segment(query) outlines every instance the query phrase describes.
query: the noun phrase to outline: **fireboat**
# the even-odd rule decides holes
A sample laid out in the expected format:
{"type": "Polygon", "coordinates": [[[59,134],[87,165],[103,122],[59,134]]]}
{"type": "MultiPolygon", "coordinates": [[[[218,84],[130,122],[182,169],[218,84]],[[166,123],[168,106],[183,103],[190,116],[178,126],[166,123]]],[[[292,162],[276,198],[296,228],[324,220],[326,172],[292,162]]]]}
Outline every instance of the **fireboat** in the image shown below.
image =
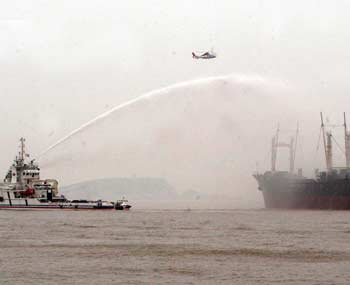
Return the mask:
{"type": "Polygon", "coordinates": [[[7,173],[4,180],[0,185],[0,209],[21,209],[25,210],[34,209],[51,209],[74,210],[127,210],[132,207],[124,198],[115,202],[99,200],[94,201],[90,200],[69,200],[63,195],[59,195],[58,190],[58,181],[54,179],[41,179],[39,165],[33,160],[29,159],[30,155],[25,151],[25,138],[20,138],[20,150],[13,163],[7,173]]]}

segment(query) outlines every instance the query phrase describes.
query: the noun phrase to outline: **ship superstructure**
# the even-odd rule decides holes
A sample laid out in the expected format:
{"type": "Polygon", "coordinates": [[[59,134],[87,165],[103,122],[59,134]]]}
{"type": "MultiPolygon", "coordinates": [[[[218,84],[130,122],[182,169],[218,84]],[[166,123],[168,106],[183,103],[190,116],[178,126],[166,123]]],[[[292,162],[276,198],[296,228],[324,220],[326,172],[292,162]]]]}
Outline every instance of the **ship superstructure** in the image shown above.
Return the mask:
{"type": "Polygon", "coordinates": [[[258,189],[262,192],[266,208],[293,208],[316,209],[339,209],[350,210],[350,134],[347,128],[345,113],[344,114],[344,139],[345,145],[344,149],[345,155],[345,167],[333,167],[333,143],[334,139],[331,131],[326,131],[322,113],[321,114],[321,126],[322,136],[326,166],[326,171],[321,171],[315,170],[315,178],[310,178],[304,177],[300,168],[295,174],[294,167],[295,157],[298,134],[298,129],[294,138],[291,138],[290,143],[283,143],[279,142],[279,130],[272,139],[271,158],[271,170],[262,174],[258,173],[253,175],[256,179],[258,183],[258,189]],[[289,159],[290,163],[289,171],[280,171],[276,170],[277,151],[279,147],[288,147],[290,151],[290,155],[289,159]]]}
{"type": "Polygon", "coordinates": [[[95,201],[81,200],[68,200],[63,195],[59,195],[58,190],[58,181],[54,179],[40,179],[40,168],[33,158],[33,160],[29,159],[30,155],[25,151],[25,138],[20,138],[20,150],[9,170],[6,175],[3,183],[0,183],[0,209],[97,209],[119,209],[118,204],[113,202],[99,200],[95,201]]]}

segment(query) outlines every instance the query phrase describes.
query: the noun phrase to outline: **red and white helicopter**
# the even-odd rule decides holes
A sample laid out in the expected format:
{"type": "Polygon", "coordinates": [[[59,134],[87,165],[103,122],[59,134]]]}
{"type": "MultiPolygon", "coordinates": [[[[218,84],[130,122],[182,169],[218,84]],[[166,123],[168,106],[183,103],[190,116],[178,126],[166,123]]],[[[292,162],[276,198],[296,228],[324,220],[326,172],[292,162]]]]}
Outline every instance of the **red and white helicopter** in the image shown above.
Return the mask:
{"type": "Polygon", "coordinates": [[[212,59],[217,57],[214,51],[212,49],[211,51],[201,52],[197,52],[197,54],[194,52],[192,52],[192,58],[197,59],[212,59]],[[201,54],[198,54],[199,53],[201,54]]]}

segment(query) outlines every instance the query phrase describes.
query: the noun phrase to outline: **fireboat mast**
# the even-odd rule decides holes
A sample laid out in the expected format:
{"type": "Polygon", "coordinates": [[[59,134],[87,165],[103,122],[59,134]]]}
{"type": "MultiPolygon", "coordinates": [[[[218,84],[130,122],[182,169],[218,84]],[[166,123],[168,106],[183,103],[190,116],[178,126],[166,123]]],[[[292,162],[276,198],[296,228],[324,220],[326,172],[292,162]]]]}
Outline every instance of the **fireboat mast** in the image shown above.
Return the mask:
{"type": "Polygon", "coordinates": [[[16,167],[17,181],[19,188],[22,189],[24,185],[23,184],[23,178],[22,171],[24,166],[25,152],[25,138],[21,137],[20,140],[20,150],[18,158],[17,156],[15,167],[16,167]]]}
{"type": "Polygon", "coordinates": [[[20,140],[20,147],[19,160],[23,163],[24,163],[25,153],[25,139],[22,137],[20,140]]]}

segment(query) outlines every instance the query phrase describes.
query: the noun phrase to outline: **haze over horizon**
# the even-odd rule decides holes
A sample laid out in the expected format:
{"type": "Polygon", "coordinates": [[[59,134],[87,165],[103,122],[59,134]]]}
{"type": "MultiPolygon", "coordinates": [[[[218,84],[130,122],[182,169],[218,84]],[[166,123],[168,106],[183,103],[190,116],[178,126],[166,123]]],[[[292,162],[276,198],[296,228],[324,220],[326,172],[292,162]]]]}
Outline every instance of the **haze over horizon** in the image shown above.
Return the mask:
{"type": "MultiPolygon", "coordinates": [[[[16,152],[19,137],[26,136],[30,154],[35,156],[81,125],[118,105],[148,92],[180,82],[209,77],[234,75],[223,88],[222,81],[210,85],[198,86],[190,90],[177,90],[161,99],[131,108],[130,112],[105,123],[98,136],[94,132],[86,134],[90,147],[86,161],[96,161],[95,167],[101,166],[104,158],[99,147],[101,137],[111,139],[105,151],[115,150],[118,156],[111,160],[108,170],[109,175],[163,175],[182,188],[219,189],[225,193],[231,190],[239,178],[248,179],[255,168],[256,162],[264,159],[277,122],[282,121],[287,128],[294,128],[296,120],[300,121],[304,137],[304,149],[310,151],[315,148],[319,124],[318,112],[322,110],[334,121],[341,122],[343,111],[347,111],[349,85],[346,77],[350,62],[348,51],[350,46],[347,13],[350,3],[343,1],[332,3],[326,1],[290,2],[268,1],[222,1],[218,2],[206,1],[149,1],[145,2],[131,1],[124,2],[106,1],[103,6],[96,1],[15,1],[6,4],[0,12],[0,60],[1,64],[0,117],[2,124],[2,152],[0,168],[5,173],[16,152]],[[208,50],[213,47],[219,56],[216,60],[196,61],[191,58],[191,51],[208,50]],[[250,85],[252,78],[262,78],[263,86],[250,85]],[[243,84],[234,79],[237,74],[246,78],[243,84]],[[258,125],[264,119],[264,125],[258,125]],[[118,161],[118,166],[111,168],[118,161]]],[[[95,168],[71,171],[76,165],[76,157],[72,157],[72,165],[62,164],[47,170],[48,175],[62,175],[63,182],[84,180],[94,175],[95,168]],[[62,165],[68,167],[70,173],[62,172],[62,165]]],[[[78,137],[72,146],[66,145],[66,154],[84,155],[76,151],[81,147],[78,137]]],[[[312,170],[311,163],[301,158],[300,162],[312,170]]],[[[252,187],[256,183],[252,179],[243,183],[252,187]]]]}

